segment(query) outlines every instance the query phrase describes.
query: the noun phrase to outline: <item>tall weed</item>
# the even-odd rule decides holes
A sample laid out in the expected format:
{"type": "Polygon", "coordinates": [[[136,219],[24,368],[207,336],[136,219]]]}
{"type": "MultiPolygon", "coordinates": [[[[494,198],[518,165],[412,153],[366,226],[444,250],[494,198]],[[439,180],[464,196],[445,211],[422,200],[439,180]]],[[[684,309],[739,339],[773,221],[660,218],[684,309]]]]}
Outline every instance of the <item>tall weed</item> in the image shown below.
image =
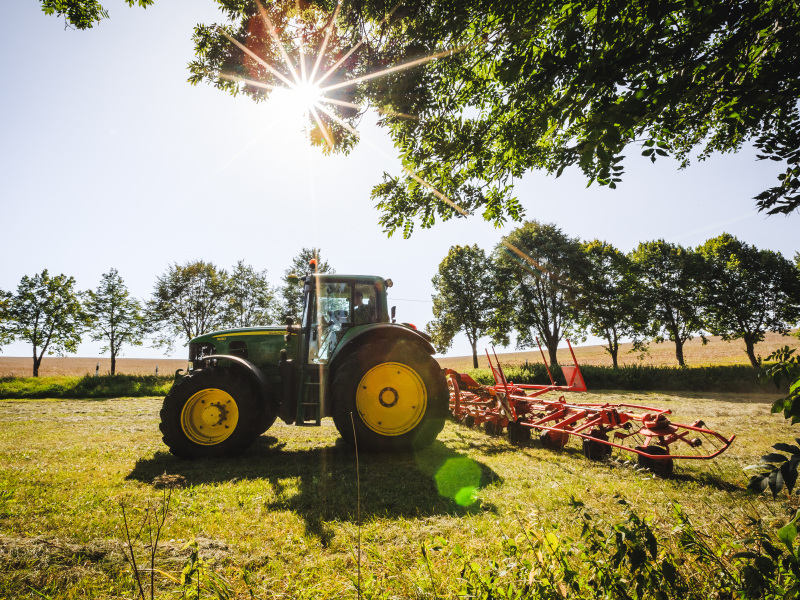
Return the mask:
{"type": "MultiPolygon", "coordinates": [[[[730,598],[774,600],[799,597],[800,592],[800,567],[796,523],[792,521],[776,532],[754,519],[737,539],[727,531],[702,532],[697,530],[678,504],[674,505],[675,528],[666,535],[636,513],[623,498],[618,499],[623,515],[615,522],[607,524],[586,509],[583,503],[573,498],[570,503],[582,530],[578,538],[560,534],[556,524],[527,529],[515,539],[506,536],[503,540],[503,556],[483,566],[470,561],[458,545],[448,550],[463,563],[459,596],[478,600],[535,598],[540,599],[687,600],[726,599],[730,598]]],[[[445,549],[448,544],[440,542],[438,549],[445,549]]]]}

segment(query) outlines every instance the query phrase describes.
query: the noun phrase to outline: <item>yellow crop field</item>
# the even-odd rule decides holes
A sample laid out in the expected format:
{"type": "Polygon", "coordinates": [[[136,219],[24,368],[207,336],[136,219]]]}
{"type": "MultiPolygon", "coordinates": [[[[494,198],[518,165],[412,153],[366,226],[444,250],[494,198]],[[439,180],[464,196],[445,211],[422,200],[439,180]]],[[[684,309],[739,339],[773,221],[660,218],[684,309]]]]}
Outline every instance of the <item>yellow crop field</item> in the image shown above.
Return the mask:
{"type": "MultiPolygon", "coordinates": [[[[749,364],[742,340],[724,341],[719,337],[709,336],[707,344],[703,344],[701,338],[695,338],[684,345],[684,358],[688,366],[699,366],[749,364]]],[[[667,341],[659,344],[651,343],[647,354],[631,353],[632,344],[621,344],[619,356],[619,365],[638,364],[656,366],[677,366],[674,343],[667,341]]],[[[579,363],[585,365],[612,366],[611,357],[601,345],[574,347],[576,357],[579,363]]],[[[787,345],[794,348],[800,347],[800,341],[797,337],[768,333],[764,341],[756,346],[756,355],[765,358],[775,350],[787,345]]],[[[523,365],[527,362],[531,363],[542,362],[542,357],[538,349],[524,351],[498,353],[498,358],[503,366],[523,365]]],[[[472,368],[472,356],[465,357],[446,357],[438,360],[443,367],[459,370],[467,370],[472,368]]],[[[571,364],[571,358],[565,343],[558,351],[559,363],[571,364]]],[[[479,349],[479,368],[489,368],[484,349],[479,349]]]]}
{"type": "MultiPolygon", "coordinates": [[[[88,374],[94,375],[99,365],[99,375],[105,375],[110,373],[110,358],[64,357],[44,357],[39,372],[41,377],[56,376],[80,376],[88,374]]],[[[173,373],[178,369],[185,369],[187,365],[187,359],[150,359],[118,358],[116,362],[116,370],[117,374],[140,375],[154,375],[158,367],[158,375],[167,375],[173,373]]],[[[0,377],[6,377],[10,376],[23,377],[32,376],[32,357],[0,357],[0,377]]]]}

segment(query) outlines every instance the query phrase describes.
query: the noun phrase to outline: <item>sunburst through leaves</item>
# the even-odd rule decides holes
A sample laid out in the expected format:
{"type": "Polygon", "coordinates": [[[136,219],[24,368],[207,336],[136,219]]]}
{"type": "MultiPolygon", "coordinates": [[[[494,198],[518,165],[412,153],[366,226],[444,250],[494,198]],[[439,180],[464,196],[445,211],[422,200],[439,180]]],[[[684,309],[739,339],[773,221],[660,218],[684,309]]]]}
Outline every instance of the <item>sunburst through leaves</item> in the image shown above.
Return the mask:
{"type": "MultiPolygon", "coordinates": [[[[311,143],[324,146],[329,151],[349,149],[358,137],[355,127],[358,118],[368,106],[362,84],[417,67],[458,52],[464,48],[444,50],[419,58],[397,60],[396,64],[384,65],[374,49],[379,45],[383,29],[390,21],[395,7],[374,27],[354,33],[357,26],[342,14],[342,2],[338,3],[330,14],[311,4],[293,0],[280,0],[267,6],[256,0],[252,14],[243,17],[236,32],[233,26],[197,27],[195,38],[201,60],[191,64],[193,83],[205,78],[235,93],[242,91],[258,99],[267,99],[271,92],[279,90],[291,94],[291,103],[303,110],[311,143]]],[[[384,105],[373,109],[387,117],[414,119],[412,115],[384,105]]]]}

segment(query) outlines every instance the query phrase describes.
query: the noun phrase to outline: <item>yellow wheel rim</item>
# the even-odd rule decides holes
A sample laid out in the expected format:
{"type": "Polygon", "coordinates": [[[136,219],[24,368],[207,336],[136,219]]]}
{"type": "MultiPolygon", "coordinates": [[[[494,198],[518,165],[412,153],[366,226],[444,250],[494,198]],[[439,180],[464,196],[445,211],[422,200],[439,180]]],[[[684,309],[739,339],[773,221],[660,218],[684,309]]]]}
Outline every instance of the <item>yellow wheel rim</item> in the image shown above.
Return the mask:
{"type": "Polygon", "coordinates": [[[411,431],[421,420],[426,412],[427,402],[427,393],[425,385],[415,370],[406,365],[392,362],[379,364],[368,371],[359,382],[356,398],[356,406],[363,422],[372,430],[381,435],[388,436],[397,436],[411,431]]]}
{"type": "Polygon", "coordinates": [[[184,406],[181,415],[181,426],[184,433],[190,441],[202,445],[217,445],[226,439],[235,431],[239,416],[237,403],[231,395],[220,389],[210,388],[201,391],[191,396],[184,406]]]}

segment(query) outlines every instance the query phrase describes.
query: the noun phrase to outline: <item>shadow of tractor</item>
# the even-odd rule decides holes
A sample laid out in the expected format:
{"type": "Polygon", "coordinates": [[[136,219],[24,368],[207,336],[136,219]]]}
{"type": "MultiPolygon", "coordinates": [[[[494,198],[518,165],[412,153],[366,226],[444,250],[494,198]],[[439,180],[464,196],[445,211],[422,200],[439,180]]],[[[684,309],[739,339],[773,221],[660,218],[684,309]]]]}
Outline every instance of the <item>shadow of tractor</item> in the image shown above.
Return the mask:
{"type": "Polygon", "coordinates": [[[335,445],[305,449],[286,450],[286,444],[271,436],[261,436],[247,452],[237,458],[219,459],[183,460],[163,451],[156,452],[153,457],[139,460],[127,478],[149,484],[163,473],[185,477],[186,485],[197,486],[245,480],[263,480],[273,489],[265,508],[276,511],[289,510],[305,520],[307,532],[315,535],[327,546],[333,532],[324,524],[329,521],[356,521],[359,484],[357,477],[357,460],[360,479],[361,520],[373,517],[421,518],[444,514],[458,515],[495,510],[494,506],[483,503],[476,497],[480,489],[500,481],[500,477],[490,468],[438,442],[426,449],[406,454],[359,454],[357,459],[353,448],[338,440],[335,445]]]}

